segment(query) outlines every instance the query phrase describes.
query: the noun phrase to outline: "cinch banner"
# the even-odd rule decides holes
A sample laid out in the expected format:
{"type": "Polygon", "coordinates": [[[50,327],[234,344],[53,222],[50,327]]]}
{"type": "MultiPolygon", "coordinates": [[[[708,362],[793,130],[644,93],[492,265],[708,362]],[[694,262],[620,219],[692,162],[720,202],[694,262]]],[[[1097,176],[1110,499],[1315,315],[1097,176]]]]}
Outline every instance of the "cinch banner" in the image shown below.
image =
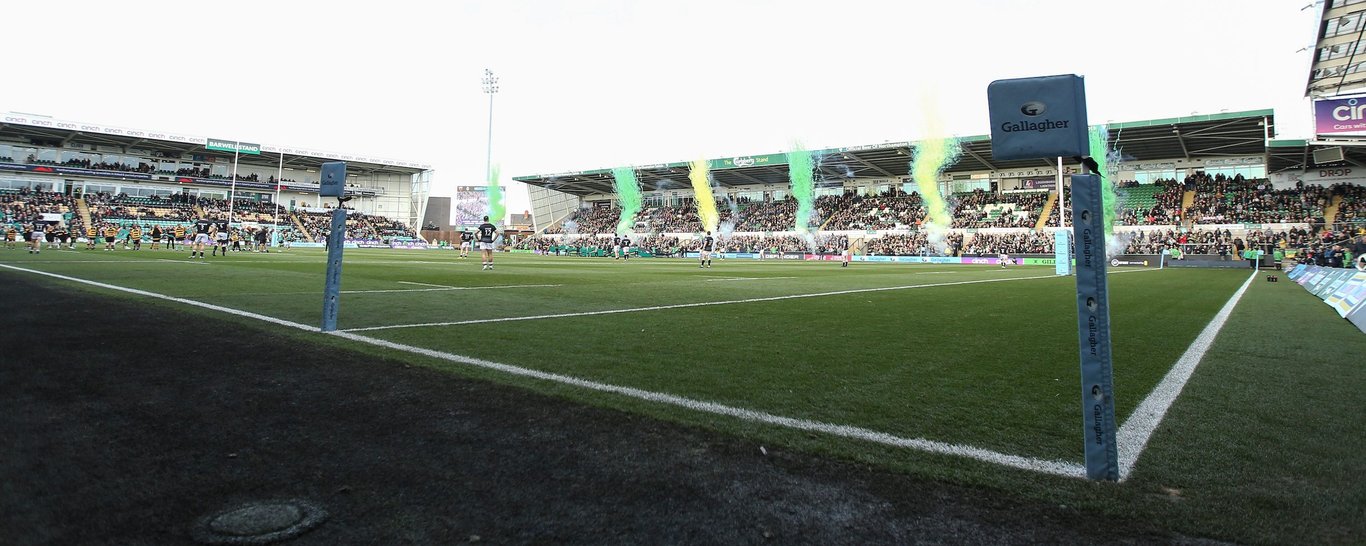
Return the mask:
{"type": "Polygon", "coordinates": [[[1356,98],[1345,98],[1319,99],[1314,101],[1315,132],[1319,135],[1361,135],[1366,134],[1366,96],[1356,98]]]}

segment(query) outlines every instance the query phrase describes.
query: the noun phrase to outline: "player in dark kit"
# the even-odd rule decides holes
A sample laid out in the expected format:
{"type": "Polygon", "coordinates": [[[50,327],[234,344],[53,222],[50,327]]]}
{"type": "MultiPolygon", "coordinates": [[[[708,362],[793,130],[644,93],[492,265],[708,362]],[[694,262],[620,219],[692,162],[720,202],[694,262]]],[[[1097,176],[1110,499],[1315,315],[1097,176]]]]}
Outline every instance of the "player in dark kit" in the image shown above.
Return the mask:
{"type": "Polygon", "coordinates": [[[497,228],[489,222],[489,216],[484,216],[484,222],[478,228],[479,243],[483,260],[483,270],[489,270],[493,269],[493,258],[494,242],[497,232],[497,228]]]}
{"type": "Polygon", "coordinates": [[[193,223],[194,237],[190,258],[194,258],[197,251],[199,259],[204,259],[203,249],[206,244],[212,244],[210,233],[214,225],[213,221],[206,218],[202,218],[193,223]]]}
{"type": "Polygon", "coordinates": [[[152,250],[156,250],[160,246],[163,235],[160,225],[154,225],[151,232],[152,243],[150,247],[152,250]]]}
{"type": "Polygon", "coordinates": [[[219,218],[214,220],[216,242],[214,250],[212,254],[215,255],[221,251],[223,256],[227,256],[229,237],[229,221],[223,218],[219,218]]]}
{"type": "Polygon", "coordinates": [[[467,258],[472,247],[473,239],[474,237],[472,233],[464,229],[462,229],[460,236],[461,245],[460,246],[460,258],[467,258]]]}
{"type": "Polygon", "coordinates": [[[714,249],[715,241],[710,232],[711,231],[707,231],[701,243],[699,255],[700,259],[699,268],[711,268],[711,253],[714,249]]]}
{"type": "Polygon", "coordinates": [[[32,223],[29,236],[30,247],[29,252],[35,254],[40,253],[42,244],[46,239],[46,230],[48,226],[44,222],[36,221],[32,223]]]}

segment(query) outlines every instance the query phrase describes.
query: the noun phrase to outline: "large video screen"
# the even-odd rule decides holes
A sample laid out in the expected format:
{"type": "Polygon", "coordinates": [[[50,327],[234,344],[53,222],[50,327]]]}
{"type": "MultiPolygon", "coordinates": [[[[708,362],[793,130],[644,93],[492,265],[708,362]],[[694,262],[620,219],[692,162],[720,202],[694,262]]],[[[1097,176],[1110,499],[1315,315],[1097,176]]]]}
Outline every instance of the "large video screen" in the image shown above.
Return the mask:
{"type": "Polygon", "coordinates": [[[455,196],[451,222],[454,226],[469,225],[476,225],[482,223],[483,216],[487,214],[489,205],[486,186],[458,186],[455,196]]]}

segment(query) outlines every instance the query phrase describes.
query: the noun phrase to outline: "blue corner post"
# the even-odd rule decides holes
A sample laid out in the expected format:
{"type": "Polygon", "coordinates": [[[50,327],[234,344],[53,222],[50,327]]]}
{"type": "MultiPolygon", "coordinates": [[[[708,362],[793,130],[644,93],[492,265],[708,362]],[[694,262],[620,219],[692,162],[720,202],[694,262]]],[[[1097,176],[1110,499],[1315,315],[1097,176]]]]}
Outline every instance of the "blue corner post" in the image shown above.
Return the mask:
{"type": "Polygon", "coordinates": [[[327,237],[327,244],[328,250],[322,324],[321,329],[324,333],[336,330],[342,267],[342,263],[346,214],[345,209],[339,207],[332,212],[330,231],[327,237]]]}
{"type": "Polygon", "coordinates": [[[333,210],[327,242],[328,250],[321,331],[327,332],[336,331],[342,267],[343,247],[345,239],[346,210],[341,206],[345,201],[346,164],[342,162],[329,162],[322,164],[320,186],[320,197],[338,197],[338,207],[333,210]]]}
{"type": "Polygon", "coordinates": [[[1118,450],[1116,439],[1112,360],[1109,322],[1103,199],[1099,176],[1091,175],[1073,175],[1071,181],[1073,200],[1073,226],[1076,249],[1076,280],[1081,372],[1082,402],[1085,433],[1085,460],[1088,479],[1117,481],[1119,477],[1118,450]]]}
{"type": "MultiPolygon", "coordinates": [[[[1099,176],[1073,175],[1071,179],[1074,218],[1072,244],[1075,249],[1078,316],[1080,347],[1086,475],[1092,480],[1119,480],[1112,372],[1102,195],[1099,176]]],[[[1090,157],[1084,80],[1079,75],[1058,75],[993,81],[988,87],[989,116],[991,121],[992,157],[996,160],[1074,158],[1090,157]]],[[[1066,237],[1057,237],[1057,272],[1064,275],[1066,237]]]]}

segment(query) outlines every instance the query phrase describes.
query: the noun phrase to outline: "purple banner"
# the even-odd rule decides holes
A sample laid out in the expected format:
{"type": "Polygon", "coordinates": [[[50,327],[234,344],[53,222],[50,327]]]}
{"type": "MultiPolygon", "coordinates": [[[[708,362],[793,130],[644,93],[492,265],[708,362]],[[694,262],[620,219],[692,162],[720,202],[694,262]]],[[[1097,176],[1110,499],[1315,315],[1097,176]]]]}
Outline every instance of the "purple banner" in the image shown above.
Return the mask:
{"type": "Polygon", "coordinates": [[[1314,101],[1314,112],[1317,135],[1366,134],[1366,97],[1361,98],[1333,99],[1320,99],[1314,101]]]}

